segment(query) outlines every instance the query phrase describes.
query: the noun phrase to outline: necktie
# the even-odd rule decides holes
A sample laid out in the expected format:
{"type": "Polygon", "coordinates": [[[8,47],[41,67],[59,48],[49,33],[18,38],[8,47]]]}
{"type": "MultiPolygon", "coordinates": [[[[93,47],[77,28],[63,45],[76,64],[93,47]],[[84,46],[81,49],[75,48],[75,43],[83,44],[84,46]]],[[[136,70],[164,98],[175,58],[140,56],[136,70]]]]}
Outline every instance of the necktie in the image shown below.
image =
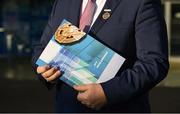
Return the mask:
{"type": "Polygon", "coordinates": [[[79,24],[80,29],[84,31],[84,32],[88,32],[90,28],[91,24],[93,20],[94,15],[97,7],[96,2],[96,0],[88,0],[88,2],[82,15],[80,19],[80,26],[79,24]]]}

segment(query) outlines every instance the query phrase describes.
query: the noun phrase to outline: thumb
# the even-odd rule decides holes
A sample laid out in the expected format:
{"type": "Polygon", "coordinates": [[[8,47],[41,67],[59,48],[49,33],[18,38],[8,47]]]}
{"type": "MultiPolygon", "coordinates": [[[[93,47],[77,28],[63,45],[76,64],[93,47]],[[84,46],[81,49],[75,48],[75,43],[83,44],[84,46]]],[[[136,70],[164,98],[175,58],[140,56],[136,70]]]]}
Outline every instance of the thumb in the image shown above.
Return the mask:
{"type": "Polygon", "coordinates": [[[45,66],[41,66],[37,67],[37,73],[39,74],[43,73],[49,69],[50,69],[50,66],[46,65],[45,66]]]}
{"type": "Polygon", "coordinates": [[[80,92],[84,92],[84,91],[88,90],[88,85],[77,85],[72,87],[74,88],[74,89],[80,92]]]}

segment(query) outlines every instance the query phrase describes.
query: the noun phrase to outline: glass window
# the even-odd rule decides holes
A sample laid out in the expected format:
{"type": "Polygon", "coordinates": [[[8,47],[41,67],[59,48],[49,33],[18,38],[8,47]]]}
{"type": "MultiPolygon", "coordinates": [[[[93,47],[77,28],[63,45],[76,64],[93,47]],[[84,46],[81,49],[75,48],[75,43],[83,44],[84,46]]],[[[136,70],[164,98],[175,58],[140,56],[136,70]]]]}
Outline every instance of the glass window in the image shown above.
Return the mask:
{"type": "Polygon", "coordinates": [[[171,33],[171,55],[176,56],[180,56],[180,4],[172,4],[172,18],[171,33]]]}
{"type": "Polygon", "coordinates": [[[0,48],[0,56],[5,55],[7,55],[7,53],[11,53],[14,56],[27,56],[31,55],[32,48],[32,44],[40,39],[42,32],[47,22],[49,15],[52,6],[53,0],[20,0],[3,0],[2,2],[1,0],[0,15],[0,28],[4,28],[6,30],[3,32],[0,31],[0,43],[1,41],[0,48]]]}

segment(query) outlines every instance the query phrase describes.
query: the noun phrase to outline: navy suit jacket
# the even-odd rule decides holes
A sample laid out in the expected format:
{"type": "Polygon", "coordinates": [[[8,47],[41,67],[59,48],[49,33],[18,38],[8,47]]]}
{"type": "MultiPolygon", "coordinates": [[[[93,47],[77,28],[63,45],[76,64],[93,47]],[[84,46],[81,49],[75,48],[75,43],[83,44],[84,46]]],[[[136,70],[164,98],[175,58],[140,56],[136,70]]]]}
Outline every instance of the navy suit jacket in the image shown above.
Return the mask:
{"type": "MultiPolygon", "coordinates": [[[[89,109],[77,101],[77,92],[72,88],[59,80],[56,86],[55,108],[57,112],[150,112],[150,108],[148,98],[148,91],[166,77],[169,68],[167,38],[166,25],[163,17],[160,0],[107,0],[107,1],[103,9],[95,23],[92,27],[89,33],[91,35],[111,48],[126,58],[126,62],[116,75],[116,77],[109,81],[101,84],[107,98],[107,105],[100,110],[96,111],[89,109]],[[106,20],[101,17],[104,13],[104,9],[112,9],[110,18],[106,20]]],[[[50,18],[42,36],[41,41],[34,46],[34,51],[32,60],[34,68],[38,68],[36,67],[35,62],[49,41],[59,25],[64,18],[71,22],[78,27],[79,23],[82,0],[55,0],[52,12],[50,18]]],[[[48,83],[39,75],[39,77],[45,85],[49,88],[54,86],[48,83]]]]}

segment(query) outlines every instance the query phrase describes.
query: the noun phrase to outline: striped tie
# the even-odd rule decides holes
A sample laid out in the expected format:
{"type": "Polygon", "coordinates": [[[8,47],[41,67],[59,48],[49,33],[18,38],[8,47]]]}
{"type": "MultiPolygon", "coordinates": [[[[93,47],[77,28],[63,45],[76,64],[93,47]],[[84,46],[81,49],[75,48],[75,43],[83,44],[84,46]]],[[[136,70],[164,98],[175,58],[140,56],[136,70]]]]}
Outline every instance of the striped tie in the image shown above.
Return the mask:
{"type": "Polygon", "coordinates": [[[84,11],[80,19],[80,23],[79,28],[85,32],[88,32],[90,28],[91,24],[93,20],[94,15],[97,7],[96,2],[95,0],[88,0],[88,2],[84,11]]]}

